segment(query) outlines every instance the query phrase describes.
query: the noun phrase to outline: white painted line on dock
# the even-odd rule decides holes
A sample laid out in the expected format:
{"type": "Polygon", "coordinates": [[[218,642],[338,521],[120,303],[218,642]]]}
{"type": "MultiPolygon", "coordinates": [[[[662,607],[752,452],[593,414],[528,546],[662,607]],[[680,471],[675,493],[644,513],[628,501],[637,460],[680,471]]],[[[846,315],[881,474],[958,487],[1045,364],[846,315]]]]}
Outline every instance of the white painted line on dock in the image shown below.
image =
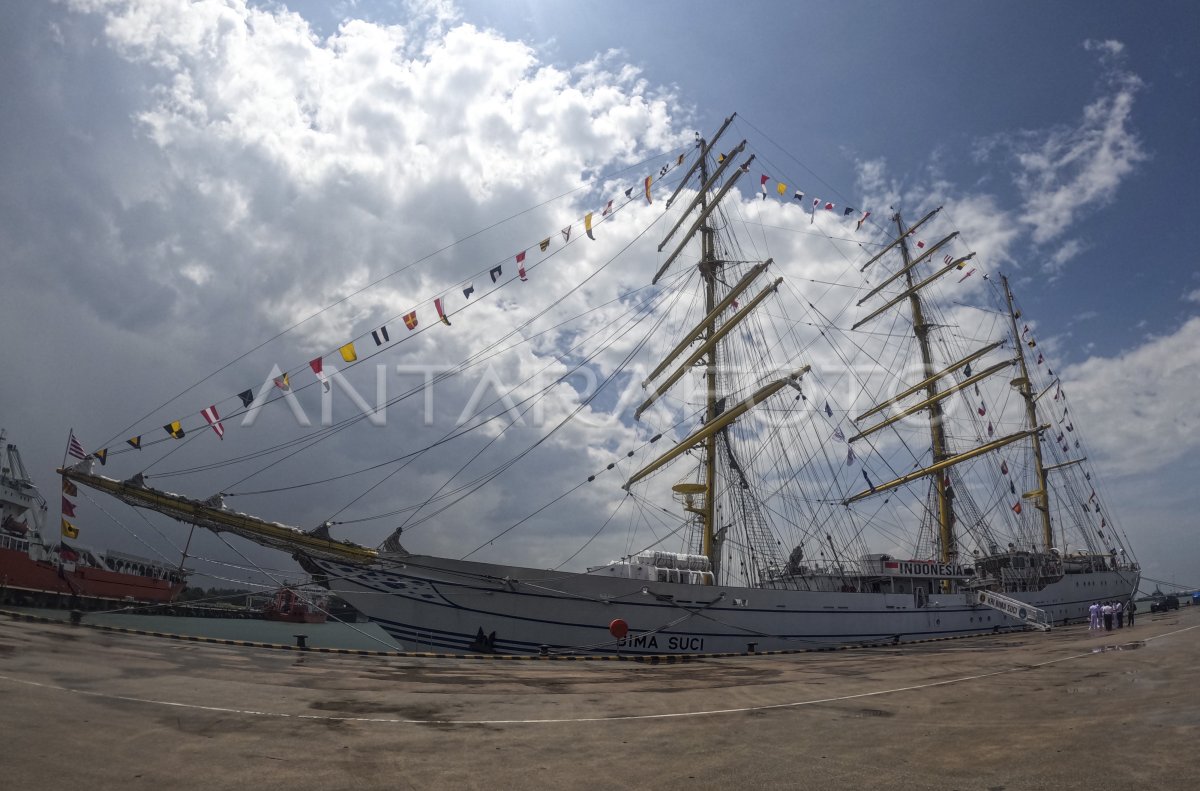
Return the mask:
{"type": "MultiPolygon", "coordinates": [[[[465,720],[383,718],[281,713],[230,708],[135,697],[71,688],[11,677],[0,673],[0,680],[39,688],[104,699],[165,706],[228,714],[318,721],[418,725],[525,725],[610,722],[684,718],[757,712],[831,703],[921,690],[973,681],[1043,667],[1096,655],[1102,652],[1092,648],[1085,652],[1036,663],[946,680],[833,697],[767,705],[684,712],[568,718],[465,720]]],[[[1150,637],[1142,638],[1141,642],[1149,642],[1200,628],[1199,624],[1150,637]]]]}

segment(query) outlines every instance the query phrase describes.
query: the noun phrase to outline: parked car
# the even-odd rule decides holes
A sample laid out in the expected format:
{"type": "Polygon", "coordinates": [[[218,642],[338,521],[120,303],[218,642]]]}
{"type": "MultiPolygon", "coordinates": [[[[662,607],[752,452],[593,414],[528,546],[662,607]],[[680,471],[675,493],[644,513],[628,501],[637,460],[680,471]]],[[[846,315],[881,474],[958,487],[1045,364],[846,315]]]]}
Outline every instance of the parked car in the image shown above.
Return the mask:
{"type": "Polygon", "coordinates": [[[1151,603],[1150,608],[1151,613],[1160,612],[1166,612],[1170,610],[1178,610],[1180,606],[1179,600],[1176,596],[1170,595],[1151,603]]]}

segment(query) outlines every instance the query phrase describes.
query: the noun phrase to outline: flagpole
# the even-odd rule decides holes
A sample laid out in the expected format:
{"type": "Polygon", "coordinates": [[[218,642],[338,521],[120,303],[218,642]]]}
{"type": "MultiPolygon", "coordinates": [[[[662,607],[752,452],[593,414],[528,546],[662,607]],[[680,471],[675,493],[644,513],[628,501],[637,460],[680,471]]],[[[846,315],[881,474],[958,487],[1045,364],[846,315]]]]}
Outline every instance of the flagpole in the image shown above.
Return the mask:
{"type": "Polygon", "coordinates": [[[73,437],[73,426],[69,428],[69,433],[68,444],[64,450],[63,458],[60,467],[66,468],[66,460],[68,452],[70,445],[70,438],[73,437]]]}

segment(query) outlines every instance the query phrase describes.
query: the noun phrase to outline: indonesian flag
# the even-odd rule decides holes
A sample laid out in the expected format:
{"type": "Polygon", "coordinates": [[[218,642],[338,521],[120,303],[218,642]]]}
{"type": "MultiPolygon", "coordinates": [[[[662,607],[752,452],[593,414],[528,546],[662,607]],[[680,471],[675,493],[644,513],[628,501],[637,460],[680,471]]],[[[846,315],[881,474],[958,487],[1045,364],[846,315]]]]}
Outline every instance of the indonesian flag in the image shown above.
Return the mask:
{"type": "Polygon", "coordinates": [[[831,211],[834,209],[835,205],[833,202],[827,202],[824,207],[827,210],[831,211]]]}
{"type": "Polygon", "coordinates": [[[322,385],[324,392],[328,392],[331,388],[327,377],[323,371],[323,358],[318,357],[310,361],[310,366],[322,385]]]}
{"type": "MultiPolygon", "coordinates": [[[[212,428],[219,438],[223,440],[224,429],[215,405],[213,405],[201,411],[201,414],[212,428]]],[[[328,387],[327,382],[324,386],[328,387]]]]}
{"type": "MultiPolygon", "coordinates": [[[[516,256],[516,262],[518,265],[518,274],[521,281],[527,281],[526,271],[524,266],[524,262],[526,255],[525,251],[521,251],[516,256]]],[[[611,207],[611,200],[609,204],[611,207]]]]}
{"type": "Polygon", "coordinates": [[[766,185],[770,177],[764,173],[760,179],[760,187],[762,195],[762,199],[765,200],[767,196],[767,190],[766,185]]]}
{"type": "Polygon", "coordinates": [[[870,211],[864,211],[857,221],[856,231],[861,230],[861,228],[871,213],[870,211]]]}

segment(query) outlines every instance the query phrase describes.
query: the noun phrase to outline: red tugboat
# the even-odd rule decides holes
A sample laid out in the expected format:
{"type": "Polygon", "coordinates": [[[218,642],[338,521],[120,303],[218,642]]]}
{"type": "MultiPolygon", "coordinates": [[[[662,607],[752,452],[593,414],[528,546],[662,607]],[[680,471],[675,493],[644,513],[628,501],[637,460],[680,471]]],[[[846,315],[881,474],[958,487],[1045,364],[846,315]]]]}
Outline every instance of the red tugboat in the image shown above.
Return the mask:
{"type": "Polygon", "coordinates": [[[328,597],[322,593],[305,591],[303,596],[290,587],[284,587],[277,592],[273,600],[263,608],[263,618],[267,620],[297,623],[324,623],[327,619],[328,597]]]}
{"type": "Polygon", "coordinates": [[[0,601],[32,605],[59,605],[87,599],[170,603],[185,587],[184,573],[162,562],[110,550],[102,553],[79,543],[48,542],[44,534],[47,505],[26,471],[17,447],[4,441],[4,434],[0,429],[0,444],[4,448],[0,460],[0,601]]]}

